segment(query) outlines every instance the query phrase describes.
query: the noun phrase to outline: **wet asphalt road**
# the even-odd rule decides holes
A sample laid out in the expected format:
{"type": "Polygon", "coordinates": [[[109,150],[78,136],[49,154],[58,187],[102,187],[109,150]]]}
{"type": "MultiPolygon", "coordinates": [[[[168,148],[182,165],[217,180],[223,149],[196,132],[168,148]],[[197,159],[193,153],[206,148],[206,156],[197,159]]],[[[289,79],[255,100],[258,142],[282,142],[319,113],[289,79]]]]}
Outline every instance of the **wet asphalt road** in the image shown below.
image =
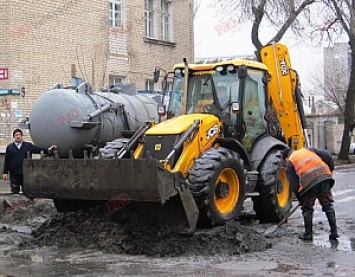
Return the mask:
{"type": "MultiPolygon", "coordinates": [[[[67,249],[43,248],[34,250],[18,251],[14,245],[0,244],[0,276],[225,276],[340,276],[355,276],[355,167],[338,167],[335,172],[336,185],[334,189],[335,203],[340,236],[337,244],[331,244],[328,239],[329,228],[325,216],[317,203],[314,219],[314,225],[315,237],[313,242],[304,242],[297,239],[297,233],[303,231],[303,222],[300,209],[293,215],[285,226],[281,227],[271,240],[273,247],[263,252],[248,253],[238,256],[228,256],[206,257],[202,256],[171,258],[154,258],[138,256],[107,254],[102,252],[88,249],[67,249]]],[[[262,233],[269,225],[255,224],[255,230],[262,233]]],[[[0,191],[5,192],[7,188],[0,184],[0,191]]]]}

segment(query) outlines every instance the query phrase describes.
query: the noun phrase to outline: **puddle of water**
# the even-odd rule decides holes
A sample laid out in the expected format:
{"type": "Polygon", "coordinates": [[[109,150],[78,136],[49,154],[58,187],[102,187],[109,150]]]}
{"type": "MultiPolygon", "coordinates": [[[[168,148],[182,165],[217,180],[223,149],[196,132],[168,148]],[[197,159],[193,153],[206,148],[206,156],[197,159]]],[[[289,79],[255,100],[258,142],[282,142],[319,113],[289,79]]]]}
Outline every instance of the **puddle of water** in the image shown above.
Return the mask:
{"type": "Polygon", "coordinates": [[[23,233],[25,234],[29,234],[33,231],[32,230],[30,227],[22,225],[14,225],[4,224],[0,224],[0,228],[6,230],[13,232],[23,233]]]}
{"type": "Polygon", "coordinates": [[[351,251],[355,251],[355,238],[351,238],[343,236],[342,236],[336,240],[329,240],[328,234],[322,235],[315,235],[313,238],[313,243],[314,245],[326,247],[339,250],[353,252],[351,251]]]}
{"type": "Polygon", "coordinates": [[[70,254],[69,250],[62,253],[61,249],[41,248],[42,249],[22,250],[16,250],[12,251],[7,255],[7,259],[0,259],[0,277],[2,272],[7,276],[22,276],[26,277],[39,276],[106,276],[107,268],[108,265],[104,262],[97,261],[102,257],[98,253],[89,261],[79,259],[74,261],[57,259],[58,256],[70,254]]]}

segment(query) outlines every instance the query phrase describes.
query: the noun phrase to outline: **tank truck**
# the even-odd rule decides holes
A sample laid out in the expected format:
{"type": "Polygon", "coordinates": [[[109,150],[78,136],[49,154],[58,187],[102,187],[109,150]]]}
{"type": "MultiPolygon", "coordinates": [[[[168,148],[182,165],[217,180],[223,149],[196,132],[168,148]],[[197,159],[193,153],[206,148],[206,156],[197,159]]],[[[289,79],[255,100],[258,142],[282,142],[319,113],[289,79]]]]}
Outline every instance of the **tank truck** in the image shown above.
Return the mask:
{"type": "Polygon", "coordinates": [[[78,158],[82,158],[86,150],[89,155],[96,155],[99,148],[105,145],[105,143],[123,137],[129,137],[145,122],[151,120],[158,120],[157,109],[157,103],[154,98],[146,94],[124,93],[120,93],[118,87],[113,87],[107,91],[98,91],[94,92],[91,86],[87,83],[83,83],[76,88],[69,87],[65,88],[62,84],[55,84],[51,89],[40,96],[34,103],[29,116],[28,125],[33,142],[38,145],[44,146],[55,144],[58,146],[58,154],[60,158],[66,158],[71,157],[78,158]]]}

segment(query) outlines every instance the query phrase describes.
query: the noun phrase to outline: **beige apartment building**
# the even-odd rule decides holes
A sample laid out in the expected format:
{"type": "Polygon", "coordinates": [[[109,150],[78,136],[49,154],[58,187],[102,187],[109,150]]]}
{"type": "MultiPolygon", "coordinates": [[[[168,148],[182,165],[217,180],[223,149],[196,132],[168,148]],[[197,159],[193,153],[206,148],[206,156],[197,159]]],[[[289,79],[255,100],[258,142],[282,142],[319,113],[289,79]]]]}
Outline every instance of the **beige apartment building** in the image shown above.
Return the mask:
{"type": "Polygon", "coordinates": [[[96,90],[106,85],[119,82],[134,83],[137,90],[152,89],[160,89],[160,84],[152,83],[154,67],[158,66],[169,71],[175,63],[180,63],[184,57],[193,60],[194,47],[193,20],[193,0],[176,1],[172,0],[96,0],[89,1],[75,0],[56,1],[52,0],[38,1],[0,0],[2,14],[0,21],[0,153],[4,151],[4,147],[12,140],[12,131],[29,113],[33,102],[55,83],[70,85],[73,76],[90,83],[96,90]]]}

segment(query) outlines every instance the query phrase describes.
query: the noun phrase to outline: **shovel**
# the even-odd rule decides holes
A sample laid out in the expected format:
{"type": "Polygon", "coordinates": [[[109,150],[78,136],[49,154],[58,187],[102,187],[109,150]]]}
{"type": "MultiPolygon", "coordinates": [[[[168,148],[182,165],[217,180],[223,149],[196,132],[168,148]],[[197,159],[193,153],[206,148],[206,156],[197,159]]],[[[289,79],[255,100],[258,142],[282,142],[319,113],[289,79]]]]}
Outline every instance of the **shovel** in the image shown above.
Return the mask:
{"type": "Polygon", "coordinates": [[[288,215],[289,216],[284,217],[278,224],[270,227],[266,229],[264,233],[265,235],[266,236],[267,236],[275,232],[278,228],[279,227],[284,224],[293,213],[297,210],[300,205],[298,204],[297,206],[293,207],[288,215]]]}

